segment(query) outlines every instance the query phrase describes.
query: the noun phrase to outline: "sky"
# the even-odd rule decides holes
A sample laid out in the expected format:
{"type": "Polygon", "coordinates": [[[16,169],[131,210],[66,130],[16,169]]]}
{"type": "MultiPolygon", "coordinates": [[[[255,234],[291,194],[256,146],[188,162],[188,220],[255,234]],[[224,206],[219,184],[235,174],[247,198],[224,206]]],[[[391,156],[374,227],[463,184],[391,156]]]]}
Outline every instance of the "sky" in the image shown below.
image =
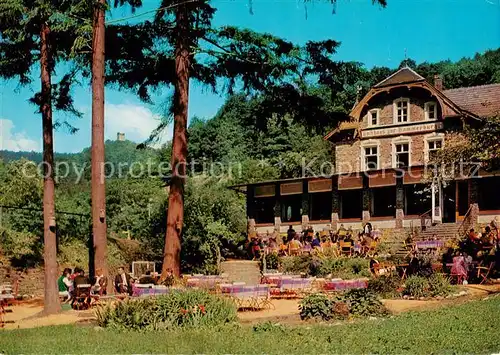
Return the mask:
{"type": "MultiPolygon", "coordinates": [[[[214,0],[213,4],[217,9],[214,19],[215,26],[232,25],[273,34],[298,44],[311,40],[333,39],[342,42],[335,59],[362,62],[368,68],[375,66],[397,67],[406,55],[419,63],[424,61],[433,62],[449,59],[455,61],[486,50],[500,48],[500,0],[389,0],[386,8],[371,4],[371,0],[337,0],[336,11],[332,13],[334,6],[328,1],[309,1],[305,4],[303,0],[214,0]],[[249,7],[251,3],[253,15],[249,7]]],[[[36,151],[41,151],[41,117],[27,100],[39,89],[39,80],[35,73],[31,86],[21,87],[14,81],[1,81],[0,96],[0,149],[36,151]]],[[[116,139],[116,132],[124,132],[127,139],[141,143],[157,125],[164,106],[165,95],[157,97],[154,104],[144,104],[132,93],[115,88],[105,88],[105,139],[116,139]]],[[[74,136],[63,130],[55,132],[55,151],[60,152],[78,152],[90,145],[91,129],[91,87],[87,84],[74,89],[75,107],[83,113],[83,118],[68,118],[79,130],[74,136]]],[[[197,116],[207,119],[211,118],[225,101],[225,97],[217,95],[195,83],[191,83],[190,94],[189,117],[197,116]]],[[[108,19],[117,19],[130,15],[127,8],[115,10],[108,15],[108,19]]],[[[158,0],[144,0],[145,5],[137,14],[156,8],[158,0]]],[[[161,138],[166,141],[172,137],[172,127],[168,127],[161,138]]],[[[154,14],[148,14],[139,19],[150,19],[154,14]]]]}

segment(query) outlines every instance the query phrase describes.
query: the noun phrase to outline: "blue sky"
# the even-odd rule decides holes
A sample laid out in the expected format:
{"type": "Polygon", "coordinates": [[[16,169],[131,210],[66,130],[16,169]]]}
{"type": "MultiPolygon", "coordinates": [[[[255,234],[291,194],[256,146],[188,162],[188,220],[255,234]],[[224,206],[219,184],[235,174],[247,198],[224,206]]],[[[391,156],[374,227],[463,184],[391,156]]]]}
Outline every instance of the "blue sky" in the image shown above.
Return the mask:
{"type": "MultiPolygon", "coordinates": [[[[317,2],[304,4],[303,0],[252,0],[253,15],[249,13],[249,0],[214,0],[214,5],[218,9],[214,21],[215,25],[234,25],[272,34],[300,44],[308,40],[334,39],[342,42],[336,59],[363,62],[368,68],[374,65],[396,67],[404,57],[406,51],[409,57],[419,62],[425,61],[432,62],[447,59],[456,60],[483,51],[500,47],[500,0],[388,0],[387,9],[372,5],[370,0],[337,0],[336,13],[332,15],[332,5],[328,2],[317,2]]],[[[34,76],[33,87],[19,88],[15,81],[2,82],[0,93],[0,149],[23,150],[41,150],[41,118],[27,101],[39,87],[38,78],[34,76]]],[[[138,142],[142,141],[156,125],[158,115],[163,110],[160,96],[154,105],[146,105],[128,92],[106,88],[106,137],[114,140],[117,131],[125,132],[128,138],[138,142]]],[[[73,136],[63,131],[55,133],[55,149],[59,152],[77,152],[90,145],[90,127],[91,97],[90,86],[75,89],[74,95],[76,105],[84,114],[83,118],[71,120],[73,124],[81,130],[73,136]]],[[[224,101],[224,97],[216,95],[192,83],[190,95],[189,116],[212,117],[224,101]]],[[[114,19],[129,15],[127,9],[118,9],[108,17],[114,19]]],[[[145,7],[136,13],[155,8],[158,2],[154,0],[145,0],[145,7]]],[[[170,126],[163,136],[164,141],[170,138],[172,130],[170,126]]],[[[151,18],[151,13],[143,18],[151,18]]]]}

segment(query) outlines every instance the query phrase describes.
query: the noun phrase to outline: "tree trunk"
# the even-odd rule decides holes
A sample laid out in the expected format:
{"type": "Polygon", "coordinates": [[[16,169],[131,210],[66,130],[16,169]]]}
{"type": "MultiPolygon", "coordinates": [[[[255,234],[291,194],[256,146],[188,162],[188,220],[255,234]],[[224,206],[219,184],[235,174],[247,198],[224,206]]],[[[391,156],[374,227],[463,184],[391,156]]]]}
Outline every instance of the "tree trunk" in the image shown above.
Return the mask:
{"type": "Polygon", "coordinates": [[[189,69],[190,65],[189,42],[188,34],[189,28],[188,9],[184,6],[179,6],[176,11],[177,33],[177,41],[175,55],[176,74],[175,89],[173,101],[174,123],[174,128],[172,154],[171,162],[172,166],[172,178],[170,184],[169,201],[167,215],[167,228],[166,232],[163,265],[161,278],[165,279],[169,269],[176,276],[180,275],[181,234],[183,225],[184,205],[184,189],[186,174],[187,140],[188,97],[189,91],[189,69]]]}
{"type": "Polygon", "coordinates": [[[55,197],[54,174],[53,131],[51,99],[51,73],[52,61],[48,37],[50,34],[50,29],[46,23],[43,23],[40,31],[41,51],[40,61],[41,71],[41,90],[42,98],[41,107],[42,119],[43,141],[44,181],[43,202],[44,236],[44,314],[55,314],[61,310],[58,296],[58,289],[57,282],[58,274],[57,253],[55,225],[55,197]]]}
{"type": "Polygon", "coordinates": [[[105,160],[104,137],[104,83],[105,55],[104,51],[105,39],[105,10],[106,0],[99,0],[94,9],[93,28],[92,79],[92,138],[91,161],[92,208],[93,232],[93,241],[95,266],[95,270],[101,269],[105,277],[108,277],[108,291],[112,290],[112,283],[109,278],[107,266],[107,238],[105,188],[105,177],[104,164],[105,160]]]}

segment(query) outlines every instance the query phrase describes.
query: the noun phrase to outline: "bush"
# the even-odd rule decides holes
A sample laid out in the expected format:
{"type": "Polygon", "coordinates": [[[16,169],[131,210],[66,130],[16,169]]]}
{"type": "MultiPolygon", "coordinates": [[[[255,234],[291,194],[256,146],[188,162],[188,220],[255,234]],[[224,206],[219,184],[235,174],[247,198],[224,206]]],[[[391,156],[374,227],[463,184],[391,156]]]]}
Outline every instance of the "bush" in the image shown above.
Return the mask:
{"type": "Polygon", "coordinates": [[[302,320],[312,319],[316,319],[329,320],[333,318],[333,301],[327,296],[323,294],[313,294],[305,297],[299,304],[300,316],[302,320]]]}
{"type": "Polygon", "coordinates": [[[367,259],[359,258],[334,257],[321,255],[310,255],[307,254],[299,256],[287,257],[281,259],[282,271],[290,273],[304,273],[311,276],[325,277],[328,275],[335,277],[346,279],[350,279],[370,276],[369,267],[369,262],[367,259]]]}
{"type": "Polygon", "coordinates": [[[424,277],[420,276],[411,276],[406,279],[404,291],[405,295],[416,297],[427,297],[430,293],[430,289],[428,280],[424,277]]]}
{"type": "Polygon", "coordinates": [[[267,255],[263,255],[262,260],[261,258],[260,264],[261,270],[263,270],[264,260],[265,257],[266,266],[266,269],[270,269],[274,270],[278,269],[280,261],[280,258],[277,253],[271,253],[267,255]]]}
{"type": "Polygon", "coordinates": [[[138,330],[155,330],[182,327],[216,326],[236,320],[236,307],[232,301],[198,290],[190,290],[188,291],[173,291],[166,295],[154,298],[129,300],[113,305],[104,306],[97,309],[96,316],[99,326],[121,329],[138,330]]]}
{"type": "Polygon", "coordinates": [[[381,302],[376,294],[366,289],[353,289],[342,295],[334,296],[329,296],[322,294],[316,294],[310,295],[304,298],[299,305],[301,320],[314,319],[320,319],[326,321],[334,319],[346,319],[351,315],[364,317],[373,316],[383,316],[388,314],[387,310],[381,302]]]}
{"type": "Polygon", "coordinates": [[[434,274],[428,279],[430,295],[434,297],[437,296],[445,296],[451,293],[453,289],[452,285],[450,283],[450,279],[440,274],[434,274]]]}
{"type": "Polygon", "coordinates": [[[383,275],[378,277],[370,279],[368,283],[368,290],[369,290],[377,294],[383,298],[393,298],[399,295],[400,292],[398,290],[401,285],[401,281],[399,277],[395,275],[383,275]]]}
{"type": "Polygon", "coordinates": [[[387,310],[378,297],[375,293],[369,290],[365,289],[352,289],[345,293],[343,297],[347,304],[348,304],[350,313],[357,316],[362,316],[366,317],[373,316],[381,316],[389,314],[387,310]]]}

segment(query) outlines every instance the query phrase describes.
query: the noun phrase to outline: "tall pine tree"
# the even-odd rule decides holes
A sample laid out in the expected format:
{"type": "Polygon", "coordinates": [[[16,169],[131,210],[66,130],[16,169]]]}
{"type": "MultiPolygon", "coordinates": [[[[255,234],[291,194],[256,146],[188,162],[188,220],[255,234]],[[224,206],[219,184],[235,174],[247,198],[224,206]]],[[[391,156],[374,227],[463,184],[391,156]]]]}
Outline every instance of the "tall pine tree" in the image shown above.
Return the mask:
{"type": "MultiPolygon", "coordinates": [[[[68,96],[73,74],[69,73],[63,76],[61,81],[57,85],[52,85],[52,78],[57,62],[69,60],[75,27],[71,19],[77,1],[65,0],[58,1],[40,0],[33,1],[27,0],[5,0],[0,5],[0,76],[4,78],[17,78],[20,84],[30,84],[34,69],[40,68],[40,80],[41,90],[30,100],[37,105],[42,117],[44,171],[43,172],[43,225],[45,285],[44,314],[52,314],[60,311],[57,283],[58,271],[56,249],[56,235],[54,167],[53,134],[54,123],[53,118],[53,108],[77,113],[72,104],[72,99],[68,96]]],[[[55,124],[64,124],[72,129],[68,122],[59,122],[55,124]]]]}

